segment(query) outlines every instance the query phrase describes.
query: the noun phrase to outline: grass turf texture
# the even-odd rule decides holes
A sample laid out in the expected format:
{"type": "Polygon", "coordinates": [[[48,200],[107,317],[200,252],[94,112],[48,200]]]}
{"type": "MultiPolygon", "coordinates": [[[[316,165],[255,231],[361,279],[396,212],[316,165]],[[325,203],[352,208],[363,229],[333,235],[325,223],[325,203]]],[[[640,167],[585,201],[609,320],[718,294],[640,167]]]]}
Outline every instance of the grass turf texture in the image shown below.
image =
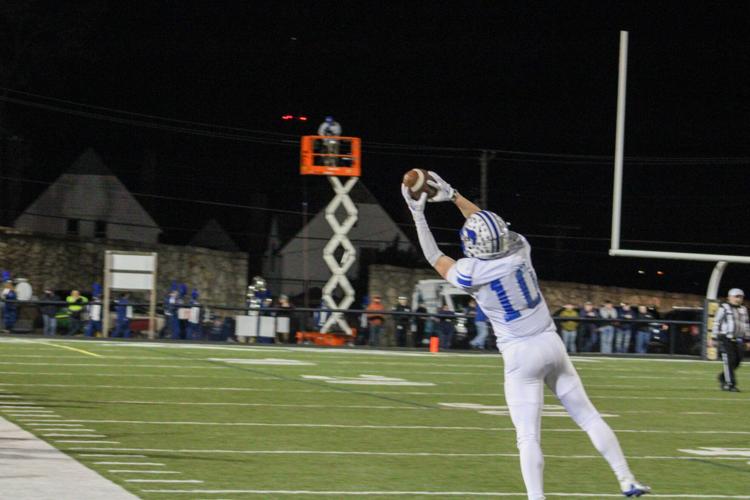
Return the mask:
{"type": "MultiPolygon", "coordinates": [[[[148,346],[133,343],[11,340],[0,343],[0,414],[142,498],[299,498],[311,496],[284,494],[279,491],[330,492],[313,498],[341,498],[350,492],[407,492],[387,497],[411,498],[418,492],[436,493],[428,498],[471,498],[483,493],[506,493],[525,498],[511,421],[507,415],[482,414],[476,409],[451,409],[445,403],[502,406],[502,358],[498,355],[412,355],[274,347],[148,346]],[[360,380],[363,374],[434,385],[337,385],[311,375],[360,380]],[[31,402],[60,416],[45,419],[8,406],[31,402]],[[104,438],[48,436],[44,434],[74,434],[55,424],[79,425],[104,438]],[[228,364],[224,359],[260,361],[270,358],[303,365],[228,364]],[[180,474],[148,474],[110,470],[169,470],[180,474]],[[196,483],[131,482],[135,480],[200,480],[196,483]],[[165,464],[158,466],[101,464],[115,461],[165,464]],[[60,440],[101,440],[119,443],[65,443],[60,440]]],[[[615,430],[636,476],[654,488],[654,496],[681,495],[750,499],[750,428],[745,424],[750,406],[750,393],[721,393],[715,380],[720,364],[695,361],[573,358],[593,403],[615,430]],[[699,456],[682,450],[735,447],[722,456],[699,456]]],[[[545,455],[545,491],[575,498],[603,498],[618,494],[618,486],[607,465],[568,417],[544,416],[542,442],[545,455]]],[[[740,387],[750,388],[747,368],[738,370],[740,387]]],[[[556,400],[547,390],[544,403],[555,406],[556,400]]]]}

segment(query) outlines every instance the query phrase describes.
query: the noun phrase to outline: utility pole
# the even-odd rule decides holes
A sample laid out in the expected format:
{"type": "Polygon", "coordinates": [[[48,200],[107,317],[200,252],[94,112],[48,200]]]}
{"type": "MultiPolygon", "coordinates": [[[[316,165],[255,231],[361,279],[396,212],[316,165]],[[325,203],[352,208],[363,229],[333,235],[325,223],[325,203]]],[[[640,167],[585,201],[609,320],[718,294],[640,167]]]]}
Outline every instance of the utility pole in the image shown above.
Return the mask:
{"type": "Polygon", "coordinates": [[[495,151],[483,150],[479,158],[480,166],[480,197],[479,204],[482,209],[488,209],[487,202],[487,169],[489,162],[495,158],[496,154],[495,151]]]}

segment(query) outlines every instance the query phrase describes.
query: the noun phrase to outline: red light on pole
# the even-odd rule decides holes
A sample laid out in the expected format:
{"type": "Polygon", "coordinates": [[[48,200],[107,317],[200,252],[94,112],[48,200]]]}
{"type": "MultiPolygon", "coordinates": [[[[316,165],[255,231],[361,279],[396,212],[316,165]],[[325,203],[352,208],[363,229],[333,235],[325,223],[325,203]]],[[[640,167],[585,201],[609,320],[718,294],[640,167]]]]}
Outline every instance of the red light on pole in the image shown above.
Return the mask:
{"type": "Polygon", "coordinates": [[[308,119],[308,117],[304,116],[300,116],[299,115],[298,120],[303,121],[307,121],[308,119]]]}

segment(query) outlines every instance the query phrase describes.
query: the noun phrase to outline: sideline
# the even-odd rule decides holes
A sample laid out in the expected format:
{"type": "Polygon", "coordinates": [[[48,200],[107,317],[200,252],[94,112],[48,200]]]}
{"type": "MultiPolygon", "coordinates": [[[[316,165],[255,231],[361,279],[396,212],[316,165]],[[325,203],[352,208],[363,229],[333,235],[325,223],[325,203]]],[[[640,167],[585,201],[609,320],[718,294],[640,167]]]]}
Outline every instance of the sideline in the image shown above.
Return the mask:
{"type": "Polygon", "coordinates": [[[3,498],[32,498],[36,500],[79,500],[83,498],[105,498],[109,500],[131,500],[139,498],[70,457],[0,416],[0,484],[0,490],[3,498]]]}

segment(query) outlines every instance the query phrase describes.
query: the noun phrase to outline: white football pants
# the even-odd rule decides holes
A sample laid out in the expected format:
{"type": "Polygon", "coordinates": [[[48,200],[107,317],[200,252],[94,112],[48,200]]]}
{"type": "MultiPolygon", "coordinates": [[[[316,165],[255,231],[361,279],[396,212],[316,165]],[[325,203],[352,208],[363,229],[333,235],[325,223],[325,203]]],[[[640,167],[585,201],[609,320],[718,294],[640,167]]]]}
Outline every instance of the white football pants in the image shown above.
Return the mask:
{"type": "Polygon", "coordinates": [[[633,478],[616,436],[591,403],[558,335],[553,331],[548,331],[503,347],[505,381],[504,385],[505,395],[511,418],[516,430],[521,469],[529,500],[544,500],[543,477],[544,460],[540,444],[541,432],[541,416],[543,405],[543,382],[553,392],[579,427],[587,433],[597,451],[606,459],[619,481],[629,481],[633,478]]]}

